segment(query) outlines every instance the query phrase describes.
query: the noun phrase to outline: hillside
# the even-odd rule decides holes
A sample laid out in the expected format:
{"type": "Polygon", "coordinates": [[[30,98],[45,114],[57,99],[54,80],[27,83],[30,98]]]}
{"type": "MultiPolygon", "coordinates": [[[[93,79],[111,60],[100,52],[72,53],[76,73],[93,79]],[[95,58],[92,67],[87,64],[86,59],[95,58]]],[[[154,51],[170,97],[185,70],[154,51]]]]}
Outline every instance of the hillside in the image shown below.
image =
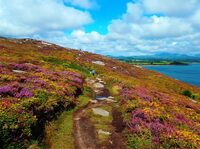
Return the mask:
{"type": "Polygon", "coordinates": [[[0,129],[0,143],[3,148],[33,148],[39,146],[42,148],[86,148],[90,147],[95,148],[179,148],[200,148],[200,88],[189,85],[156,72],[151,71],[106,57],[78,50],[64,48],[50,43],[28,39],[12,39],[0,38],[0,129]],[[96,74],[94,76],[90,74],[90,70],[95,70],[96,74]],[[100,114],[95,113],[95,110],[100,111],[100,114]]]}

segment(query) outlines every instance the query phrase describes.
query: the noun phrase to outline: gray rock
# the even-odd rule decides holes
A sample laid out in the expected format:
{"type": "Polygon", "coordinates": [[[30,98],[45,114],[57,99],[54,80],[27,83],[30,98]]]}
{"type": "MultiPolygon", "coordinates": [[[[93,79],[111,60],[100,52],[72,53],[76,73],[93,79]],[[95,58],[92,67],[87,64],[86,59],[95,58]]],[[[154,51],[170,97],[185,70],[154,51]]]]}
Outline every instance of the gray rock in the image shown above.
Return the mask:
{"type": "Polygon", "coordinates": [[[97,95],[96,100],[104,101],[102,100],[107,100],[109,98],[105,97],[98,97],[97,95]]]}
{"type": "Polygon", "coordinates": [[[112,96],[107,97],[110,99],[114,99],[114,97],[112,96]]]}
{"type": "Polygon", "coordinates": [[[90,100],[90,102],[94,104],[98,102],[97,100],[90,100]]]}
{"type": "Polygon", "coordinates": [[[112,99],[108,98],[105,100],[108,102],[114,102],[112,103],[116,102],[118,102],[112,99]]]}
{"type": "Polygon", "coordinates": [[[76,118],[73,120],[78,121],[80,120],[80,118],[76,118]]]}
{"type": "Polygon", "coordinates": [[[107,117],[109,116],[109,112],[100,108],[92,108],[94,114],[95,114],[107,117]]]}
{"type": "Polygon", "coordinates": [[[13,70],[13,72],[18,73],[28,73],[25,71],[17,70],[13,70]]]}
{"type": "Polygon", "coordinates": [[[105,63],[101,61],[92,61],[93,64],[102,65],[100,66],[105,66],[105,63]]]}
{"type": "Polygon", "coordinates": [[[104,84],[99,83],[95,83],[94,86],[96,88],[104,88],[104,84]]]}
{"type": "Polygon", "coordinates": [[[104,131],[100,129],[99,131],[98,129],[98,134],[110,135],[112,133],[104,131]]]}

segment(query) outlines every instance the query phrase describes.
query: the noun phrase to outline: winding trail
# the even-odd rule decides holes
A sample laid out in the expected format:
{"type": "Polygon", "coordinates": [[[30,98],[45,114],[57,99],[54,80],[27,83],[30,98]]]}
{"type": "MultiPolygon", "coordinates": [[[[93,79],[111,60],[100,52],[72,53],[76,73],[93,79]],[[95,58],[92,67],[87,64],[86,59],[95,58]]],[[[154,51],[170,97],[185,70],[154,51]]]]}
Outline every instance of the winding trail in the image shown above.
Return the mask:
{"type": "MultiPolygon", "coordinates": [[[[78,149],[97,149],[101,147],[99,146],[96,132],[95,128],[91,121],[86,117],[85,112],[89,109],[101,106],[106,104],[106,101],[98,101],[95,99],[86,106],[74,113],[74,119],[73,117],[74,125],[74,133],[75,147],[78,149]]],[[[104,83],[100,78],[96,78],[95,80],[87,80],[87,83],[93,88],[95,92],[97,97],[107,97],[108,93],[105,88],[104,83]]]]}
{"type": "MultiPolygon", "coordinates": [[[[122,149],[126,148],[123,145],[123,140],[120,141],[120,137],[116,135],[118,133],[113,132],[108,140],[108,142],[105,142],[105,146],[100,146],[99,142],[98,141],[97,132],[94,126],[94,125],[86,115],[86,111],[90,109],[103,106],[112,104],[114,101],[114,97],[109,96],[109,92],[105,87],[105,82],[101,79],[97,77],[95,80],[87,80],[87,82],[92,88],[96,94],[96,99],[91,100],[91,102],[87,105],[81,109],[80,109],[74,113],[73,121],[74,125],[74,141],[76,149],[107,149],[114,146],[115,149],[122,149]]],[[[112,112],[113,119],[115,116],[114,117],[112,112]]],[[[112,123],[111,125],[115,127],[112,123]]]]}

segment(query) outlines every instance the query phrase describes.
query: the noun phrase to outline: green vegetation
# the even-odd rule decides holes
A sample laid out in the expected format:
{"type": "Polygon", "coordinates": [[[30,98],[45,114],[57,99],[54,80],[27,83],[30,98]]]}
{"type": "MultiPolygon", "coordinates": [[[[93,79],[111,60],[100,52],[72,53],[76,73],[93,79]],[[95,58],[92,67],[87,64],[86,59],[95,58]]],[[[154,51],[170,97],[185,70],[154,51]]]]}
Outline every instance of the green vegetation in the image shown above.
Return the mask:
{"type": "Polygon", "coordinates": [[[194,94],[189,90],[184,90],[182,93],[183,95],[193,99],[198,99],[200,97],[198,95],[194,94]]]}
{"type": "Polygon", "coordinates": [[[151,149],[152,147],[152,139],[151,132],[147,132],[149,131],[147,129],[146,132],[143,133],[145,134],[137,135],[132,134],[134,135],[130,135],[126,138],[128,138],[128,148],[131,149],[151,149]]]}
{"type": "Polygon", "coordinates": [[[64,148],[68,149],[74,149],[73,134],[73,110],[69,111],[66,111],[61,114],[56,121],[50,122],[45,128],[45,145],[46,143],[48,148],[60,149],[64,148]]]}
{"type": "Polygon", "coordinates": [[[47,62],[54,65],[60,65],[64,67],[65,68],[70,68],[74,70],[77,70],[87,75],[91,74],[90,73],[89,69],[86,68],[82,66],[78,65],[74,62],[71,62],[64,60],[59,59],[55,57],[43,57],[42,59],[46,62],[47,62]]]}
{"type": "Polygon", "coordinates": [[[76,110],[77,110],[86,106],[89,102],[89,101],[95,97],[95,95],[92,89],[91,88],[86,86],[84,89],[83,93],[80,97],[79,95],[78,101],[78,105],[77,103],[76,110]]]}

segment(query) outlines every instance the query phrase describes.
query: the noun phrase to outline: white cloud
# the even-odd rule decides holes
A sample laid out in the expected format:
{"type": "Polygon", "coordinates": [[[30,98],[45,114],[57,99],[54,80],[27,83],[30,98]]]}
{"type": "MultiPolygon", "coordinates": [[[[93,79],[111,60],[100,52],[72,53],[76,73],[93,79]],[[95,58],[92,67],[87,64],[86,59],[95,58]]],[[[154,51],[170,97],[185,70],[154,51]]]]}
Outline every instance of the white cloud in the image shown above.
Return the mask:
{"type": "Polygon", "coordinates": [[[109,21],[111,22],[108,26],[108,32],[106,35],[102,35],[97,31],[85,32],[83,25],[90,23],[92,20],[88,12],[73,8],[72,6],[90,10],[94,7],[93,2],[95,1],[85,0],[5,0],[0,0],[0,36],[14,36],[21,37],[26,36],[44,40],[55,43],[67,47],[86,50],[92,52],[109,55],[135,55],[150,54],[158,52],[163,52],[195,54],[200,53],[200,5],[198,0],[143,0],[127,3],[127,10],[119,18],[109,21]],[[68,29],[73,30],[67,36],[65,32],[68,29]],[[71,5],[71,7],[65,5],[71,5]]]}
{"type": "Polygon", "coordinates": [[[76,30],[72,32],[71,36],[78,40],[80,43],[88,43],[95,42],[99,42],[103,40],[103,36],[98,33],[99,32],[93,31],[90,33],[86,33],[82,30],[76,30]]]}
{"type": "Polygon", "coordinates": [[[92,22],[92,18],[91,18],[89,13],[87,12],[78,10],[71,7],[65,6],[62,0],[5,0],[0,0],[0,4],[1,8],[0,13],[0,34],[4,36],[28,36],[40,33],[46,33],[50,31],[54,31],[70,29],[76,28],[92,22]]]}
{"type": "Polygon", "coordinates": [[[140,4],[127,3],[127,12],[123,15],[121,19],[113,20],[111,24],[110,24],[108,28],[109,30],[109,34],[114,37],[117,38],[117,37],[126,38],[128,37],[133,39],[137,37],[138,38],[159,38],[174,37],[184,35],[193,32],[193,29],[191,24],[181,18],[162,16],[155,16],[157,15],[151,16],[145,16],[143,15],[144,13],[140,5],[140,4]]]}
{"type": "Polygon", "coordinates": [[[91,9],[96,6],[96,2],[93,0],[64,0],[64,2],[69,3],[74,6],[77,6],[81,8],[87,9],[91,9]]]}
{"type": "Polygon", "coordinates": [[[198,0],[145,0],[143,1],[144,7],[148,12],[153,13],[161,13],[172,16],[183,16],[191,14],[194,10],[198,8],[198,0]]]}
{"type": "MultiPolygon", "coordinates": [[[[84,49],[88,49],[90,51],[94,51],[101,54],[126,55],[132,55],[149,54],[159,52],[184,53],[191,54],[200,53],[199,49],[200,47],[200,32],[197,28],[199,24],[200,13],[193,4],[196,4],[196,1],[189,1],[189,6],[187,6],[179,0],[175,0],[174,2],[170,1],[170,6],[174,6],[174,7],[163,6],[167,5],[167,1],[163,0],[163,5],[161,8],[159,7],[154,10],[147,10],[150,12],[147,12],[144,3],[139,2],[135,3],[131,2],[127,3],[127,11],[119,18],[111,21],[111,23],[108,27],[108,34],[103,36],[96,32],[95,32],[100,38],[93,38],[92,33],[86,33],[83,31],[76,31],[72,33],[72,35],[77,44],[75,45],[78,47],[84,47],[84,49]],[[189,12],[184,12],[186,16],[181,15],[184,9],[189,12]],[[175,5],[181,7],[175,10],[175,5]],[[157,15],[157,13],[162,13],[166,15],[157,15]],[[193,11],[192,8],[196,8],[193,11]]],[[[155,1],[158,4],[162,4],[155,1]]]]}
{"type": "Polygon", "coordinates": [[[189,21],[193,21],[192,22],[195,26],[196,27],[200,29],[200,10],[198,10],[191,16],[191,20],[189,21]]]}

